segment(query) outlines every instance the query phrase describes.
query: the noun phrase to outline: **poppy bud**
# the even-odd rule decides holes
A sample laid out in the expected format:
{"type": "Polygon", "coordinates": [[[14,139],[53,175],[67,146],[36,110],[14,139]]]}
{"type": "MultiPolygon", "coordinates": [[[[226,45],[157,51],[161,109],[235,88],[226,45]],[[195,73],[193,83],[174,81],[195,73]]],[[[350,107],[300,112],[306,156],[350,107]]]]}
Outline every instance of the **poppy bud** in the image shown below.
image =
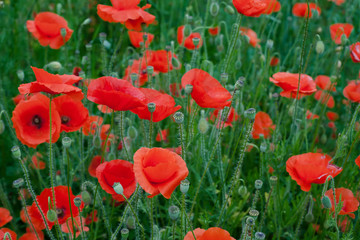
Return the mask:
{"type": "Polygon", "coordinates": [[[260,151],[262,152],[266,152],[267,148],[267,146],[266,142],[262,142],[260,146],[260,151]]]}
{"type": "Polygon", "coordinates": [[[60,31],[62,37],[65,38],[67,34],[67,32],[66,28],[61,28],[60,31]]]}
{"type": "Polygon", "coordinates": [[[344,45],[347,43],[348,39],[346,35],[344,34],[342,34],[341,39],[341,44],[344,45]]]}
{"type": "Polygon", "coordinates": [[[248,119],[253,120],[255,119],[256,111],[254,108],[250,108],[248,109],[243,113],[245,113],[245,117],[250,118],[248,119]]]}
{"type": "Polygon", "coordinates": [[[227,80],[228,82],[228,77],[229,77],[227,73],[221,73],[220,79],[223,84],[226,84],[227,80]]]}
{"type": "Polygon", "coordinates": [[[96,134],[93,139],[93,144],[95,148],[100,149],[101,147],[101,139],[99,135],[97,134],[96,134]]]}
{"type": "Polygon", "coordinates": [[[258,179],[258,180],[255,181],[255,188],[258,190],[262,188],[263,182],[264,181],[262,181],[258,179]]]}
{"type": "Polygon", "coordinates": [[[273,48],[273,44],[274,44],[273,40],[269,39],[268,41],[267,39],[266,46],[268,49],[272,49],[273,48]]]}
{"type": "Polygon", "coordinates": [[[47,215],[47,219],[51,222],[55,222],[57,219],[57,215],[55,211],[51,209],[49,211],[48,209],[47,215]]]}
{"type": "Polygon", "coordinates": [[[107,34],[103,32],[102,31],[99,35],[99,39],[102,44],[106,39],[107,35],[107,34]]]}
{"type": "Polygon", "coordinates": [[[56,6],[56,11],[58,15],[60,15],[62,10],[62,4],[60,3],[59,2],[56,6]]]}
{"type": "Polygon", "coordinates": [[[181,124],[183,123],[184,119],[184,114],[181,112],[176,112],[173,116],[176,123],[181,124]]]}
{"type": "Polygon", "coordinates": [[[183,180],[182,179],[180,186],[180,191],[184,194],[186,194],[188,192],[190,183],[187,179],[183,180]]]}
{"type": "Polygon", "coordinates": [[[343,63],[339,60],[338,59],[337,66],[339,68],[341,68],[342,64],[343,63]]]}
{"type": "Polygon", "coordinates": [[[315,48],[317,54],[322,54],[324,51],[325,47],[323,41],[319,40],[320,41],[317,41],[315,48]]]}
{"type": "Polygon", "coordinates": [[[85,205],[87,205],[91,204],[92,199],[91,198],[90,193],[87,191],[82,191],[81,194],[82,199],[85,205]]]}
{"type": "Polygon", "coordinates": [[[125,228],[124,227],[121,231],[121,235],[122,239],[126,240],[128,238],[129,234],[129,229],[125,228]]]}
{"type": "Polygon", "coordinates": [[[111,43],[109,41],[105,40],[103,43],[103,45],[106,49],[110,49],[111,47],[111,43]]]}
{"type": "Polygon", "coordinates": [[[210,6],[210,14],[214,17],[218,15],[219,11],[219,4],[215,1],[213,1],[210,6]]]}
{"type": "Polygon", "coordinates": [[[270,179],[270,184],[273,188],[276,184],[278,179],[277,176],[271,176],[270,179]]]}
{"type": "Polygon", "coordinates": [[[191,84],[187,84],[185,87],[185,92],[187,95],[191,94],[192,90],[193,90],[193,86],[191,84]]]}
{"type": "Polygon", "coordinates": [[[249,215],[255,219],[256,220],[259,215],[259,211],[255,209],[251,209],[249,212],[249,215]]]}
{"type": "Polygon", "coordinates": [[[231,15],[234,15],[235,13],[235,12],[234,8],[229,5],[227,5],[224,10],[225,12],[231,15]]]}
{"type": "Polygon", "coordinates": [[[198,128],[198,129],[201,134],[205,134],[209,128],[209,126],[208,122],[205,117],[201,117],[199,121],[198,128]]]}
{"type": "Polygon", "coordinates": [[[71,146],[72,140],[72,139],[68,137],[64,137],[62,140],[62,144],[64,148],[69,148],[71,146]]]}
{"type": "Polygon", "coordinates": [[[176,58],[171,58],[171,63],[174,68],[178,68],[180,65],[180,63],[178,59],[176,58]]]}
{"type": "Polygon", "coordinates": [[[74,199],[74,203],[76,207],[80,207],[81,206],[82,200],[80,197],[75,197],[74,199]]]}
{"type": "Polygon", "coordinates": [[[156,108],[156,104],[152,102],[151,102],[147,104],[149,112],[151,113],[155,112],[156,108]]]}
{"type": "Polygon", "coordinates": [[[113,185],[113,188],[116,193],[120,195],[123,195],[124,190],[123,187],[119,182],[115,182],[113,185]]]}
{"type": "Polygon", "coordinates": [[[18,78],[21,80],[19,81],[23,81],[25,76],[24,75],[24,71],[22,70],[17,70],[17,73],[16,71],[18,78]]]}
{"type": "Polygon", "coordinates": [[[126,134],[130,137],[128,138],[135,140],[137,138],[138,134],[137,129],[135,127],[131,126],[128,128],[128,134],[126,134]]]}
{"type": "Polygon", "coordinates": [[[127,228],[130,229],[135,229],[136,227],[136,221],[135,217],[131,215],[131,216],[128,217],[126,221],[127,228]]]}
{"type": "Polygon", "coordinates": [[[87,56],[83,56],[81,60],[81,64],[84,65],[86,65],[88,61],[88,57],[87,56]]]}
{"type": "Polygon", "coordinates": [[[11,149],[12,155],[14,158],[19,159],[21,158],[21,151],[19,147],[17,146],[13,146],[11,149]]]}
{"type": "Polygon", "coordinates": [[[180,214],[180,209],[176,206],[170,206],[168,210],[169,214],[171,220],[176,221],[178,218],[180,214]]]}
{"type": "Polygon", "coordinates": [[[57,61],[53,61],[49,63],[46,65],[51,71],[59,71],[62,67],[61,63],[57,61]]]}
{"type": "Polygon", "coordinates": [[[239,187],[238,191],[239,195],[243,198],[246,196],[248,192],[246,186],[243,185],[239,187]]]}
{"type": "Polygon", "coordinates": [[[320,137],[320,141],[323,145],[324,144],[327,142],[327,138],[326,134],[322,134],[321,139],[320,137]]]}
{"type": "Polygon", "coordinates": [[[88,18],[84,20],[81,25],[87,25],[91,23],[91,18],[88,18]]]}
{"type": "Polygon", "coordinates": [[[185,24],[184,28],[183,32],[184,30],[184,36],[185,38],[189,36],[191,33],[191,26],[189,24],[185,24]]]}
{"type": "Polygon", "coordinates": [[[310,223],[314,221],[314,214],[313,216],[312,212],[308,212],[305,216],[305,221],[308,223],[310,223]]]}
{"type": "Polygon", "coordinates": [[[147,73],[151,76],[152,76],[154,71],[154,67],[152,66],[147,66],[147,73]]]}
{"type": "Polygon", "coordinates": [[[16,188],[21,188],[22,187],[24,183],[24,179],[22,178],[20,178],[14,181],[13,182],[13,187],[16,188]]]}
{"type": "Polygon", "coordinates": [[[330,198],[328,196],[324,195],[321,200],[322,204],[323,204],[324,208],[330,209],[332,206],[332,204],[330,198]]]}
{"type": "Polygon", "coordinates": [[[262,232],[256,232],[255,235],[255,240],[264,240],[266,235],[262,232]]]}

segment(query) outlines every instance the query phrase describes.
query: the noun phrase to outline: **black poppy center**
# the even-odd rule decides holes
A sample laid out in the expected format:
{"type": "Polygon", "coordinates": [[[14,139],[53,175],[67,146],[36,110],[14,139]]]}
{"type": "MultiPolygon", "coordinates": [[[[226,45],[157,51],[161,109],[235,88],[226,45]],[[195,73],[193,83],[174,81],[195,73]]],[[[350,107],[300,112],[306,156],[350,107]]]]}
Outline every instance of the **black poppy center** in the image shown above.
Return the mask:
{"type": "Polygon", "coordinates": [[[42,122],[41,118],[37,115],[35,115],[32,120],[33,125],[35,125],[39,130],[41,128],[41,124],[42,122]]]}
{"type": "Polygon", "coordinates": [[[145,70],[144,68],[141,72],[141,74],[146,74],[147,72],[146,68],[145,70]]]}
{"type": "Polygon", "coordinates": [[[56,209],[56,213],[58,218],[63,218],[65,214],[63,209],[56,209]]]}
{"type": "Polygon", "coordinates": [[[61,116],[61,122],[62,124],[66,124],[69,123],[70,119],[68,116],[61,116]]]}

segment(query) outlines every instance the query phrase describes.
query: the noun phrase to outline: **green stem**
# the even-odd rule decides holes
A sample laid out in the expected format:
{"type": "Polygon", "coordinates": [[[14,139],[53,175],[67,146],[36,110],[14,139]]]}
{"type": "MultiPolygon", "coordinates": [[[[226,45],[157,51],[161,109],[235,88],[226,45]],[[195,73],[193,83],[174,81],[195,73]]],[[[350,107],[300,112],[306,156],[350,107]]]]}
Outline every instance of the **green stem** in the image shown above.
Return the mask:
{"type": "Polygon", "coordinates": [[[69,156],[68,149],[66,149],[67,163],[67,178],[68,194],[69,205],[70,207],[71,217],[72,225],[73,229],[74,239],[76,239],[76,233],[75,229],[74,220],[72,209],[72,204],[70,194],[70,160],[69,156]]]}

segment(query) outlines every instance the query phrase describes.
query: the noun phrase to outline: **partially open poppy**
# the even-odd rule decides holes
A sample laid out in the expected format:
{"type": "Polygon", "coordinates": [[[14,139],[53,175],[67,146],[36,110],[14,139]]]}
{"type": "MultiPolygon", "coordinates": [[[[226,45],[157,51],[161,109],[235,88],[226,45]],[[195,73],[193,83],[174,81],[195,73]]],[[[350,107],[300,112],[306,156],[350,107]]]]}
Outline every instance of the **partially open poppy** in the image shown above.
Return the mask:
{"type": "Polygon", "coordinates": [[[134,153],[134,170],[136,179],[145,192],[150,193],[149,199],[161,193],[165,198],[169,199],[171,195],[180,182],[186,178],[189,172],[185,162],[179,155],[169,150],[161,148],[148,148],[142,147],[134,153]]]}
{"type": "Polygon", "coordinates": [[[272,132],[275,130],[276,125],[273,124],[272,120],[268,114],[260,111],[256,113],[254,122],[253,127],[252,135],[253,139],[259,139],[261,135],[266,139],[270,137],[272,132]]]}
{"type": "Polygon", "coordinates": [[[76,100],[66,95],[62,95],[62,96],[57,97],[53,100],[59,113],[61,120],[61,130],[67,132],[73,132],[79,130],[84,124],[86,122],[89,115],[89,112],[84,106],[80,100],[76,100]]]}
{"type": "Polygon", "coordinates": [[[338,120],[339,116],[336,112],[327,112],[326,115],[330,121],[334,121],[338,120]]]}
{"type": "Polygon", "coordinates": [[[136,188],[136,183],[133,168],[133,164],[127,161],[118,159],[113,161],[105,162],[99,165],[96,170],[96,177],[97,177],[101,187],[103,190],[112,195],[112,197],[118,201],[125,201],[123,196],[115,192],[113,187],[115,183],[119,183],[122,185],[124,197],[128,198],[133,194],[136,188]]]}
{"type": "Polygon", "coordinates": [[[195,49],[195,45],[193,41],[194,38],[198,38],[199,39],[199,43],[196,47],[197,49],[201,47],[203,43],[203,41],[201,37],[201,34],[196,32],[191,33],[190,35],[185,38],[184,35],[184,30],[185,26],[183,25],[184,26],[180,26],[177,31],[177,40],[179,44],[183,46],[187,49],[189,50],[193,50],[195,49]]]}
{"type": "Polygon", "coordinates": [[[315,114],[308,110],[306,112],[306,119],[319,119],[319,115],[315,114]]]}
{"type": "Polygon", "coordinates": [[[352,80],[354,81],[350,81],[346,87],[344,88],[343,93],[346,98],[354,102],[360,103],[360,81],[358,81],[352,80]]]}
{"type": "Polygon", "coordinates": [[[146,6],[141,7],[137,6],[140,2],[140,0],[125,0],[127,1],[119,0],[110,0],[113,6],[109,6],[100,4],[97,5],[97,12],[100,18],[101,18],[105,21],[110,22],[120,22],[121,24],[125,24],[125,27],[130,30],[141,31],[142,26],[140,25],[144,24],[148,25],[154,22],[155,16],[143,10],[150,8],[152,6],[149,4],[144,5],[146,6]]]}
{"type": "Polygon", "coordinates": [[[37,152],[32,156],[31,161],[32,163],[30,165],[32,168],[41,170],[45,169],[46,165],[46,163],[40,160],[43,157],[41,153],[37,152]]]}
{"type": "Polygon", "coordinates": [[[338,23],[330,26],[330,32],[332,40],[337,44],[341,44],[341,40],[343,34],[346,38],[350,38],[349,37],[353,29],[354,28],[352,24],[344,23],[338,23]]]}
{"type": "Polygon", "coordinates": [[[82,130],[84,135],[88,136],[89,134],[94,135],[96,133],[96,129],[100,128],[100,126],[103,122],[103,118],[98,116],[89,116],[83,126],[82,130]]]}
{"type": "Polygon", "coordinates": [[[112,77],[103,77],[96,79],[92,80],[88,87],[87,99],[95,103],[105,105],[112,109],[116,111],[125,111],[130,110],[134,108],[142,106],[145,99],[144,95],[139,89],[135,88],[132,84],[125,80],[119,79],[112,77]]]}
{"type": "Polygon", "coordinates": [[[214,27],[212,27],[208,29],[209,34],[213,36],[214,36],[218,35],[220,31],[220,27],[218,26],[214,27]]]}
{"type": "Polygon", "coordinates": [[[81,217],[81,219],[80,220],[80,216],[78,216],[73,218],[68,218],[66,221],[66,222],[61,225],[61,231],[65,233],[70,233],[72,237],[74,234],[74,226],[75,228],[75,236],[78,237],[82,232],[86,232],[90,230],[89,229],[86,225],[85,227],[85,218],[81,217]]]}
{"type": "Polygon", "coordinates": [[[222,86],[219,82],[208,73],[200,69],[191,69],[190,71],[186,72],[183,76],[181,80],[182,87],[185,88],[189,84],[193,86],[193,89],[191,93],[192,97],[199,106],[203,108],[217,108],[221,109],[226,106],[230,106],[231,102],[230,101],[232,97],[229,91],[222,86]]]}
{"type": "Polygon", "coordinates": [[[298,89],[298,84],[299,82],[300,84],[299,92],[298,94],[298,98],[301,98],[305,96],[310,95],[316,91],[316,85],[313,79],[309,76],[305,74],[301,74],[300,78],[300,83],[299,81],[299,74],[295,74],[284,72],[279,72],[274,74],[272,78],[270,78],[270,81],[274,83],[276,85],[282,88],[284,90],[279,94],[282,96],[288,98],[296,98],[298,89]]]}
{"type": "Polygon", "coordinates": [[[241,35],[243,35],[247,36],[249,40],[249,44],[254,47],[259,47],[259,43],[260,41],[257,36],[256,32],[249,28],[241,27],[240,26],[241,35]]]}
{"type": "Polygon", "coordinates": [[[36,15],[35,20],[28,20],[26,24],[28,30],[39,42],[43,46],[49,46],[54,49],[58,49],[66,43],[70,39],[73,32],[68,26],[67,21],[62,17],[54,13],[50,12],[42,12],[36,15]],[[65,31],[65,36],[62,35],[61,31],[65,31]]]}
{"type": "Polygon", "coordinates": [[[145,98],[144,105],[140,107],[132,109],[131,112],[137,114],[140,119],[152,120],[151,119],[151,114],[149,110],[147,105],[150,103],[155,103],[156,105],[155,110],[152,114],[153,118],[152,119],[153,122],[157,122],[161,121],[171,115],[177,111],[182,107],[180,106],[175,106],[176,104],[174,99],[169,95],[158,91],[153,89],[140,88],[139,90],[145,95],[145,98]]]}
{"type": "Polygon", "coordinates": [[[333,108],[335,106],[335,102],[333,97],[328,92],[319,90],[315,93],[314,97],[317,101],[321,101],[322,104],[326,104],[328,108],[333,108]]]}
{"type": "Polygon", "coordinates": [[[217,227],[213,227],[206,230],[198,228],[192,231],[189,231],[185,236],[184,240],[194,240],[193,231],[197,240],[235,240],[235,238],[231,237],[229,233],[225,230],[217,227]]]}
{"type": "Polygon", "coordinates": [[[330,165],[331,158],[329,155],[325,155],[321,153],[306,153],[304,154],[296,155],[289,158],[286,163],[286,170],[289,174],[292,179],[295,180],[302,190],[307,192],[310,191],[312,183],[319,184],[323,184],[326,180],[329,175],[336,177],[343,169],[331,164],[330,165]]]}
{"type": "Polygon", "coordinates": [[[316,77],[315,80],[316,85],[323,90],[325,90],[330,91],[331,85],[332,87],[331,91],[335,92],[336,90],[335,85],[336,87],[336,83],[331,83],[330,77],[324,75],[320,75],[316,77]]]}
{"type": "Polygon", "coordinates": [[[0,227],[2,227],[11,221],[14,218],[11,215],[9,210],[5,208],[0,207],[0,227]]]}
{"type": "Polygon", "coordinates": [[[5,240],[16,240],[17,238],[17,234],[13,231],[7,228],[1,228],[0,231],[0,239],[5,240]],[[5,239],[5,235],[6,233],[10,234],[10,237],[7,236],[5,239]]]}
{"type": "Polygon", "coordinates": [[[82,99],[83,95],[80,88],[71,85],[81,80],[82,78],[77,76],[71,75],[59,75],[51,74],[42,69],[37,68],[35,67],[31,67],[36,77],[36,81],[30,83],[22,84],[17,88],[21,94],[27,94],[31,93],[44,92],[55,95],[56,94],[66,94],[74,98],[78,99],[82,99]]]}
{"type": "Polygon", "coordinates": [[[271,14],[272,12],[276,12],[280,11],[281,7],[281,3],[276,0],[232,0],[233,4],[237,11],[241,14],[251,17],[258,17],[263,14],[271,14]]]}
{"type": "MultiPolygon", "coordinates": [[[[15,108],[13,112],[12,120],[13,124],[16,134],[17,138],[24,144],[30,147],[34,148],[41,143],[48,142],[50,137],[50,128],[49,107],[50,99],[44,95],[40,94],[36,94],[28,100],[24,100],[19,103],[15,108]]],[[[52,143],[56,142],[60,136],[61,122],[59,114],[56,109],[56,107],[53,103],[51,111],[52,121],[52,143]]]]}
{"type": "Polygon", "coordinates": [[[350,48],[350,54],[351,58],[354,63],[360,63],[360,42],[358,42],[356,43],[351,45],[350,48]]]}
{"type": "Polygon", "coordinates": [[[141,47],[141,43],[144,43],[144,35],[148,36],[147,37],[145,44],[146,49],[150,44],[152,41],[154,37],[154,35],[150,33],[139,32],[135,31],[128,31],[128,33],[130,40],[131,43],[134,47],[139,48],[141,47]]]}
{"type": "Polygon", "coordinates": [[[307,3],[295,3],[293,7],[292,12],[294,16],[307,18],[307,17],[311,18],[313,16],[313,12],[317,11],[319,16],[320,16],[321,12],[321,8],[317,5],[314,3],[309,3],[309,7],[307,3]],[[310,12],[309,10],[310,8],[310,12]]]}
{"type": "MultiPolygon", "coordinates": [[[[335,192],[336,204],[338,205],[340,201],[340,197],[341,197],[342,207],[339,213],[337,214],[342,215],[347,215],[354,219],[355,218],[355,214],[353,212],[357,211],[359,206],[359,202],[351,190],[344,188],[335,188],[335,192]]],[[[331,189],[327,191],[326,190],[325,195],[330,199],[332,207],[331,208],[332,212],[334,212],[335,207],[334,200],[334,196],[333,189],[331,189]]]]}
{"type": "Polygon", "coordinates": [[[101,156],[94,156],[92,159],[90,164],[88,168],[88,173],[89,171],[90,176],[95,177],[96,177],[96,170],[99,165],[103,162],[104,162],[104,159],[101,158],[101,156]]]}
{"type": "Polygon", "coordinates": [[[168,142],[169,129],[163,129],[165,130],[161,130],[156,136],[156,141],[160,142],[161,141],[168,142]]]}

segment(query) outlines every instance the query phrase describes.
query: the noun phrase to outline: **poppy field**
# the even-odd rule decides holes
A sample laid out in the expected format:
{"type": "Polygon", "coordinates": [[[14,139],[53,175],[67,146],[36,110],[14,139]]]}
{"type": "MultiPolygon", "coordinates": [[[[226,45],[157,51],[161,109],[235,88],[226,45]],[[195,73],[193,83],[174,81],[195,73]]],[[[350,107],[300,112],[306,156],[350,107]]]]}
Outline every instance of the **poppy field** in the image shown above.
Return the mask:
{"type": "Polygon", "coordinates": [[[360,23],[359,16],[360,0],[142,0],[89,0],[85,1],[63,0],[1,0],[0,9],[0,240],[130,239],[143,240],[298,240],[303,239],[360,240],[360,184],[360,23]]]}

